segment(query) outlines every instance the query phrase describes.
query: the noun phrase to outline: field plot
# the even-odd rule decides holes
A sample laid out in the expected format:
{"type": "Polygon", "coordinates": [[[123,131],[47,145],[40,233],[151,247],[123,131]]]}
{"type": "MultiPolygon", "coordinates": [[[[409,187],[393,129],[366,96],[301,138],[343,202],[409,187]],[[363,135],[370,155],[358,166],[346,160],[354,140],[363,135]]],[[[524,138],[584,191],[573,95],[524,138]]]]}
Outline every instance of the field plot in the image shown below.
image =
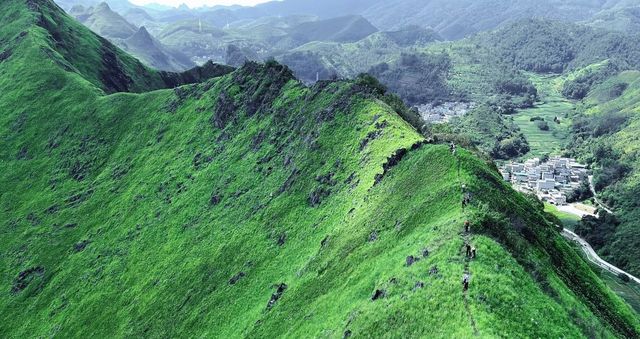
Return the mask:
{"type": "Polygon", "coordinates": [[[531,148],[531,150],[526,157],[535,157],[547,154],[559,156],[569,138],[571,122],[568,117],[574,106],[573,102],[563,97],[560,92],[559,87],[561,83],[561,78],[554,75],[530,75],[531,79],[535,84],[538,89],[540,100],[533,108],[520,110],[514,117],[514,122],[518,125],[528,141],[531,148]],[[560,123],[553,122],[556,118],[560,119],[560,123]],[[544,130],[539,126],[547,126],[548,129],[544,130]]]}

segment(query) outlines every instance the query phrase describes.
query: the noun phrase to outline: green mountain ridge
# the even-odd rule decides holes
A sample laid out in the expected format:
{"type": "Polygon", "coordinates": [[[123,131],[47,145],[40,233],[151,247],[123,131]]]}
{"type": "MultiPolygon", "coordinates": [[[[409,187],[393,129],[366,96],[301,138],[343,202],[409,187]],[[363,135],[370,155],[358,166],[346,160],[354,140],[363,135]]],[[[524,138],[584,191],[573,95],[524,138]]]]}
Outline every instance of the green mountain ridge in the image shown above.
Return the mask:
{"type": "Polygon", "coordinates": [[[10,0],[0,3],[0,40],[6,42],[0,63],[0,127],[0,165],[0,219],[0,283],[0,336],[119,337],[189,337],[414,336],[637,337],[640,331],[637,315],[608,289],[558,233],[554,219],[538,205],[504,185],[494,166],[462,148],[453,155],[445,145],[430,144],[393,110],[372,83],[360,81],[321,82],[311,87],[303,86],[283,65],[248,63],[236,70],[210,64],[182,75],[152,71],[71,19],[49,0],[10,0]],[[479,250],[476,260],[465,258],[462,246],[469,240],[479,250]],[[464,294],[459,280],[466,271],[472,275],[470,290],[464,294]],[[472,233],[464,233],[462,224],[471,219],[472,233]],[[472,194],[470,204],[460,205],[464,193],[472,194]],[[198,83],[171,88],[188,80],[198,83]]]}
{"type": "Polygon", "coordinates": [[[183,54],[164,46],[147,32],[145,27],[137,27],[130,23],[123,17],[112,10],[107,3],[102,2],[94,7],[86,8],[82,6],[75,6],[68,12],[87,27],[102,37],[108,39],[115,44],[129,53],[137,57],[147,65],[156,69],[167,71],[183,71],[194,67],[197,65],[183,54]]]}

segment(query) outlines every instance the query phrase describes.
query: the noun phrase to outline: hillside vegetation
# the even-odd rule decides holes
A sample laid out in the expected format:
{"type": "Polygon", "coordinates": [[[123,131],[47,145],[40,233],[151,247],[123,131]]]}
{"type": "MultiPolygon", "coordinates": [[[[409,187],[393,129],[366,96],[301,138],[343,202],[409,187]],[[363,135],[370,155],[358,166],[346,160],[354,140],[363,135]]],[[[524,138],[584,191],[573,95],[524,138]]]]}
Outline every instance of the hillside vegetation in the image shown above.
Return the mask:
{"type": "MultiPolygon", "coordinates": [[[[640,238],[635,222],[639,204],[637,178],[638,170],[636,124],[638,112],[636,84],[639,65],[637,36],[558,22],[539,20],[529,20],[523,23],[446,45],[452,61],[452,75],[448,81],[452,88],[466,88],[473,99],[476,93],[492,91],[486,84],[496,77],[491,69],[492,60],[502,60],[502,67],[518,70],[523,76],[528,76],[537,89],[536,97],[530,107],[523,106],[511,112],[514,121],[530,149],[526,156],[531,157],[550,154],[575,156],[590,166],[594,173],[594,182],[599,199],[616,212],[616,218],[604,218],[598,223],[587,221],[576,229],[591,242],[601,256],[635,275],[639,273],[640,258],[635,254],[640,238]]],[[[466,128],[475,139],[482,138],[482,128],[471,128],[474,114],[469,114],[462,125],[462,131],[466,128]]],[[[522,102],[520,98],[507,96],[500,100],[513,103],[522,102]]],[[[491,143],[486,141],[479,145],[486,151],[491,151],[491,143]]],[[[491,132],[487,140],[501,135],[491,132]]]]}
{"type": "Polygon", "coordinates": [[[0,3],[0,40],[5,41],[0,67],[0,134],[4,146],[0,151],[0,252],[5,260],[0,261],[0,337],[342,337],[348,336],[441,337],[638,337],[640,328],[636,313],[615,296],[560,236],[553,217],[543,212],[544,207],[506,187],[494,167],[463,148],[452,154],[445,145],[430,144],[388,104],[389,98],[373,82],[321,82],[309,88],[294,78],[290,69],[277,63],[248,63],[236,70],[209,65],[217,74],[198,69],[183,75],[153,72],[69,18],[49,0],[8,0],[0,3]],[[471,261],[464,256],[464,242],[476,245],[479,257],[471,261]],[[465,271],[472,275],[470,291],[463,293],[460,282],[465,271]],[[471,233],[463,233],[464,220],[472,220],[471,233]],[[199,82],[168,89],[183,79],[199,82]],[[460,204],[465,194],[472,198],[468,205],[460,204]]]}
{"type": "Polygon", "coordinates": [[[574,137],[571,145],[577,155],[594,168],[594,184],[601,200],[608,206],[616,211],[617,218],[608,218],[601,222],[579,228],[580,233],[597,244],[595,248],[608,260],[636,275],[640,272],[640,262],[635,250],[640,244],[640,231],[637,226],[640,203],[638,192],[640,192],[638,146],[637,136],[640,128],[638,95],[640,88],[640,73],[636,71],[627,71],[612,77],[594,88],[578,108],[579,114],[575,120],[573,127],[574,137]]]}

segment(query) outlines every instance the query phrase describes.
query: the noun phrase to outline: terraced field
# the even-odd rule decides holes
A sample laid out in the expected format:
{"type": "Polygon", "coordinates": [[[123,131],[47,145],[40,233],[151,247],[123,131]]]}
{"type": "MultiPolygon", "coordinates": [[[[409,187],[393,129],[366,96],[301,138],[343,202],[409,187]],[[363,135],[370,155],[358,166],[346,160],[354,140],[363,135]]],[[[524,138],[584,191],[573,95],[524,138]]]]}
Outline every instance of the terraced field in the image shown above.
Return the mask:
{"type": "Polygon", "coordinates": [[[514,117],[514,121],[521,129],[529,143],[531,150],[526,156],[528,158],[541,156],[545,154],[556,155],[561,153],[569,137],[571,122],[568,117],[574,107],[574,103],[562,96],[560,92],[560,87],[562,82],[561,76],[551,75],[543,75],[531,74],[530,77],[538,89],[540,98],[540,102],[532,108],[520,110],[514,117]],[[549,127],[548,131],[541,130],[538,126],[536,121],[530,121],[535,117],[543,118],[549,127]],[[560,123],[554,123],[554,117],[560,118],[560,123]]]}

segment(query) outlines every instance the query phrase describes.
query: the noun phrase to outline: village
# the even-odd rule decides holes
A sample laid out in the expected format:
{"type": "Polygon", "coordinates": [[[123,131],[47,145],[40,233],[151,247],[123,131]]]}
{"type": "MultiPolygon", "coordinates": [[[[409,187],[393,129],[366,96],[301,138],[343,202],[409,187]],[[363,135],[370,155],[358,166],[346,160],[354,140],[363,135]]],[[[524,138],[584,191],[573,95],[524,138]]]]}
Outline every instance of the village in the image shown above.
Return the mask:
{"type": "Polygon", "coordinates": [[[567,196],[581,185],[588,177],[588,171],[586,165],[578,163],[575,159],[558,157],[555,157],[543,162],[538,158],[530,159],[523,163],[510,162],[505,164],[500,167],[500,171],[504,179],[512,184],[515,189],[525,193],[534,193],[542,200],[558,206],[562,206],[567,205],[567,196]]]}
{"type": "Polygon", "coordinates": [[[445,102],[440,104],[428,104],[420,105],[415,107],[418,111],[420,115],[425,122],[438,124],[439,123],[447,123],[454,117],[458,117],[466,115],[471,110],[475,107],[475,103],[461,102],[445,102]]]}

